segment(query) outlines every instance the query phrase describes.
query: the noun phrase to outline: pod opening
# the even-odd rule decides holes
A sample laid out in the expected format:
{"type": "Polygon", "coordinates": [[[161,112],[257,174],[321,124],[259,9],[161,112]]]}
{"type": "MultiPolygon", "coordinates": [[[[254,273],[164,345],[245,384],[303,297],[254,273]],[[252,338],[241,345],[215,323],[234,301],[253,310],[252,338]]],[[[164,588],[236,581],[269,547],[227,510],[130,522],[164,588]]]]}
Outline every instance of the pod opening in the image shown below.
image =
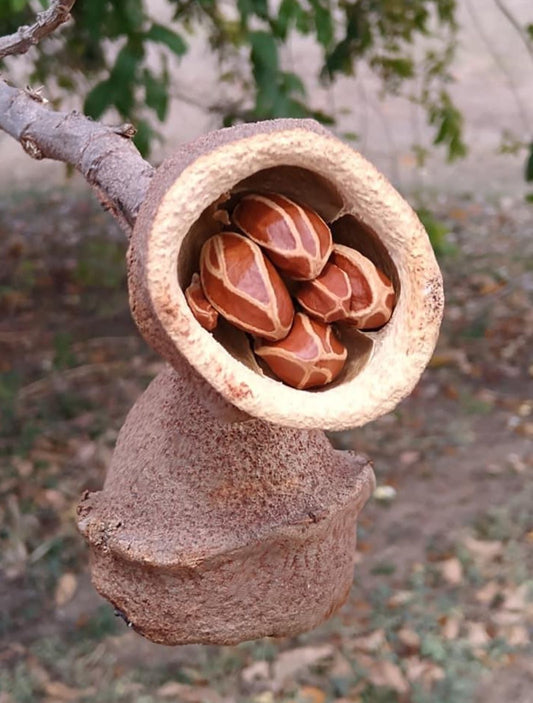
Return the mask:
{"type": "MultiPolygon", "coordinates": [[[[278,194],[315,211],[329,226],[334,243],[355,249],[366,257],[392,281],[397,301],[400,294],[400,281],[397,269],[387,249],[376,233],[367,225],[352,214],[346,214],[347,205],[336,186],[322,175],[305,168],[289,165],[280,165],[258,171],[235,184],[231,190],[221,195],[206,208],[190,228],[185,237],[179,252],[177,270],[179,285],[184,292],[194,275],[200,269],[200,253],[205,242],[214,235],[226,231],[236,231],[232,218],[233,211],[242,198],[249,194],[278,194]]],[[[319,393],[353,379],[364,369],[372,354],[376,332],[372,330],[361,331],[354,326],[342,323],[333,323],[335,333],[347,350],[347,359],[341,372],[332,382],[308,390],[319,393]]],[[[258,374],[280,381],[264,361],[254,354],[252,336],[234,327],[219,315],[219,324],[211,333],[216,341],[233,357],[258,374]]],[[[284,280],[292,295],[295,284],[284,276],[284,280]]],[[[301,310],[297,302],[294,309],[301,310]]]]}

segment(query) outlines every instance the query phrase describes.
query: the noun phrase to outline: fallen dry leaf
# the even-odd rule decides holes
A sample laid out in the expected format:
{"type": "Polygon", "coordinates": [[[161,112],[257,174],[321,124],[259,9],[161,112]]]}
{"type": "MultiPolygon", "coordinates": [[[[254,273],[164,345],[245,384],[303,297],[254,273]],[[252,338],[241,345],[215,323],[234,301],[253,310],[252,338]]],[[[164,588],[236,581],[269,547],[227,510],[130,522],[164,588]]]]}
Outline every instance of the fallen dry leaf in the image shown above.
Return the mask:
{"type": "Polygon", "coordinates": [[[243,669],[241,673],[241,680],[246,684],[250,685],[256,681],[268,679],[270,674],[269,662],[262,660],[261,661],[257,661],[243,669]]]}
{"type": "Polygon", "coordinates": [[[417,632],[407,627],[403,627],[396,633],[399,641],[407,651],[414,652],[419,650],[420,646],[420,637],[417,632]]]}
{"type": "Polygon", "coordinates": [[[387,644],[386,637],[384,629],[378,629],[368,635],[354,638],[352,642],[352,646],[354,649],[368,653],[372,653],[383,649],[387,644]]]}
{"type": "Polygon", "coordinates": [[[490,643],[491,638],[487,632],[485,624],[480,622],[466,622],[466,628],[467,632],[466,637],[472,647],[483,647],[490,643]]]}
{"type": "Polygon", "coordinates": [[[353,668],[349,661],[341,653],[337,653],[334,660],[333,665],[329,668],[328,675],[330,678],[345,679],[351,678],[353,675],[353,668]]]}
{"type": "Polygon", "coordinates": [[[531,640],[529,633],[528,628],[523,625],[513,625],[507,628],[502,628],[502,634],[510,646],[517,647],[526,646],[530,644],[531,640]]]}
{"type": "Polygon", "coordinates": [[[285,684],[298,672],[334,655],[336,649],[331,645],[325,645],[316,647],[303,647],[282,652],[273,665],[273,672],[272,685],[273,689],[277,691],[282,689],[285,684]]]}
{"type": "Polygon", "coordinates": [[[444,349],[438,353],[435,353],[428,364],[429,368],[439,368],[449,366],[457,366],[459,370],[469,376],[472,371],[472,367],[464,350],[452,349],[444,349]]]}
{"type": "Polygon", "coordinates": [[[65,495],[56,489],[52,489],[42,489],[36,497],[36,501],[38,505],[46,507],[51,507],[54,511],[59,512],[65,508],[67,501],[65,495]]]}
{"type": "Polygon", "coordinates": [[[459,635],[462,619],[460,616],[446,616],[441,620],[442,626],[442,636],[449,641],[457,639],[458,635],[459,635]]]}
{"type": "Polygon", "coordinates": [[[514,589],[508,588],[504,590],[504,599],[502,606],[505,610],[522,612],[527,609],[530,584],[527,582],[514,589]]]}
{"type": "Polygon", "coordinates": [[[524,619],[523,614],[518,611],[514,611],[500,610],[496,612],[491,614],[491,620],[495,625],[500,626],[509,626],[522,623],[524,619]]]}
{"type": "Polygon", "coordinates": [[[272,691],[264,691],[256,696],[252,699],[253,703],[274,703],[275,699],[274,695],[272,691]]]}
{"type": "Polygon", "coordinates": [[[74,689],[59,681],[49,681],[43,684],[43,689],[48,696],[58,701],[75,701],[86,694],[86,690],[74,689]]]}
{"type": "Polygon", "coordinates": [[[50,675],[48,671],[43,667],[37,658],[31,655],[26,659],[26,665],[32,679],[41,687],[50,681],[50,675]]]}
{"type": "Polygon", "coordinates": [[[390,688],[401,694],[407,693],[409,689],[409,685],[403,673],[399,667],[391,661],[385,660],[375,662],[367,672],[367,676],[372,685],[390,688]]]}
{"type": "Polygon", "coordinates": [[[32,474],[34,467],[33,461],[30,461],[16,456],[12,458],[12,462],[18,474],[22,478],[28,478],[32,474]]]}
{"type": "Polygon", "coordinates": [[[395,608],[403,605],[407,603],[413,599],[414,595],[412,591],[403,590],[399,590],[390,597],[387,602],[387,606],[390,608],[395,608]]]}
{"type": "Polygon", "coordinates": [[[410,450],[406,450],[401,453],[399,459],[401,464],[406,467],[411,466],[416,463],[420,460],[421,455],[419,451],[410,450]]]}
{"type": "Polygon", "coordinates": [[[55,591],[55,602],[57,607],[62,607],[72,599],[76,591],[77,585],[77,577],[72,572],[67,572],[62,575],[58,581],[55,591]]]}
{"type": "Polygon", "coordinates": [[[305,686],[299,689],[295,697],[292,699],[292,703],[325,703],[326,699],[326,693],[322,690],[318,688],[310,686],[305,686]]]}
{"type": "Polygon", "coordinates": [[[451,585],[459,585],[463,579],[463,568],[461,563],[458,558],[452,557],[439,563],[438,567],[445,581],[451,585]]]}
{"type": "Polygon", "coordinates": [[[412,656],[405,659],[406,677],[411,682],[422,682],[428,687],[435,682],[441,680],[445,677],[445,673],[443,669],[434,663],[416,656],[412,656]]]}
{"type": "Polygon", "coordinates": [[[217,692],[208,687],[202,686],[193,686],[172,681],[171,680],[157,689],[156,693],[160,698],[171,699],[175,699],[182,703],[221,703],[223,699],[217,692]]]}
{"type": "Polygon", "coordinates": [[[478,558],[482,561],[490,561],[501,555],[503,549],[503,545],[501,541],[488,541],[478,540],[472,537],[468,536],[463,541],[464,546],[470,551],[474,558],[478,558]]]}
{"type": "Polygon", "coordinates": [[[492,603],[501,590],[500,587],[496,581],[489,581],[480,589],[475,593],[475,597],[477,601],[484,604],[488,604],[492,603]]]}

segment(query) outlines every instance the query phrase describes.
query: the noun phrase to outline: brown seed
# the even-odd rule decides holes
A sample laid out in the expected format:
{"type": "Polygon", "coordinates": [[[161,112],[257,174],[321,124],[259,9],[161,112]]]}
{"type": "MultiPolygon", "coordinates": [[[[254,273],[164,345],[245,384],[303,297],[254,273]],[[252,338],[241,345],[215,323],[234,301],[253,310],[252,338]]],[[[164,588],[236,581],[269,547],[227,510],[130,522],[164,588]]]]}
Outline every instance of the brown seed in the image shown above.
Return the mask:
{"type": "Polygon", "coordinates": [[[352,292],[348,275],[338,267],[328,262],[322,272],[316,279],[302,283],[296,294],[296,298],[300,304],[309,315],[326,323],[344,319],[349,315],[352,292]]]}
{"type": "Polygon", "coordinates": [[[298,389],[305,389],[325,385],[333,381],[341,372],[347,357],[347,350],[334,334],[332,327],[309,317],[305,314],[298,312],[295,316],[291,331],[285,339],[273,343],[257,340],[255,346],[255,353],[262,358],[276,376],[289,385],[298,389]]]}
{"type": "Polygon", "coordinates": [[[372,261],[353,248],[334,244],[331,262],[347,273],[352,290],[352,294],[350,302],[350,311],[345,321],[361,330],[378,329],[388,322],[392,314],[396,300],[396,296],[392,283],[385,274],[376,267],[372,261]]]}
{"type": "Polygon", "coordinates": [[[218,321],[218,312],[211,304],[205,295],[202,287],[200,277],[198,273],[194,273],[192,277],[191,283],[185,291],[185,295],[188,304],[194,316],[203,328],[210,331],[216,328],[218,321]]]}
{"type": "Polygon", "coordinates": [[[332,252],[332,237],[329,228],[319,215],[310,208],[298,204],[279,194],[253,194],[242,197],[232,215],[233,222],[249,237],[266,250],[271,261],[284,273],[297,280],[311,280],[320,274],[332,252]]]}
{"type": "Polygon", "coordinates": [[[287,335],[290,330],[294,314],[294,307],[286,287],[273,265],[268,261],[256,244],[242,235],[232,232],[225,232],[209,238],[202,247],[200,258],[200,276],[205,295],[218,312],[237,328],[272,341],[281,339],[287,335]]]}

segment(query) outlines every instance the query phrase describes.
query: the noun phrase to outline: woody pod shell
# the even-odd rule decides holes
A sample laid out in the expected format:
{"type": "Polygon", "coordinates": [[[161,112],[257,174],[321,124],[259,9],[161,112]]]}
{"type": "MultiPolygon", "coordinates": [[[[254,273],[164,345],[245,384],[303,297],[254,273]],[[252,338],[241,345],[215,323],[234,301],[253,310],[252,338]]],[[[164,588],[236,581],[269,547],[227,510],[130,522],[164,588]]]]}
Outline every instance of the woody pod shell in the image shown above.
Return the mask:
{"type": "Polygon", "coordinates": [[[314,627],[341,607],[353,583],[357,516],[374,488],[373,470],[367,458],[334,450],[320,428],[339,429],[364,423],[391,409],[414,386],[434,347],[442,310],[441,279],[429,242],[413,211],[369,163],[313,121],[282,120],[222,130],[183,147],[158,168],[138,218],[129,249],[129,288],[133,316],[148,342],[170,362],[135,403],[121,431],[102,491],[84,493],[78,509],[78,527],[89,543],[93,584],[128,620],[134,630],[152,640],[169,645],[195,642],[229,644],[267,635],[290,636],[314,627]],[[398,302],[391,320],[381,331],[362,334],[350,329],[342,336],[350,357],[338,379],[319,391],[295,390],[268,376],[251,352],[247,335],[221,322],[212,333],[202,328],[188,307],[184,293],[198,267],[201,246],[229,220],[221,205],[231,210],[242,192],[278,192],[314,208],[331,226],[336,243],[356,246],[394,281],[398,302]]]}
{"type": "Polygon", "coordinates": [[[364,424],[392,410],[413,389],[433,352],[443,311],[442,279],[429,239],[414,211],[372,164],[313,120],[276,120],[262,123],[242,125],[213,132],[180,149],[158,168],[137,218],[129,249],[129,285],[131,309],[138,327],[150,345],[177,369],[183,368],[183,357],[225,400],[248,415],[290,427],[340,430],[364,424]],[[334,383],[313,392],[294,389],[269,376],[257,362],[243,333],[225,328],[211,334],[202,328],[187,305],[184,291],[198,267],[200,249],[207,238],[224,227],[220,208],[238,202],[239,195],[252,192],[278,192],[314,209],[330,224],[335,242],[359,249],[393,280],[398,300],[391,320],[379,331],[368,333],[348,332],[343,340],[350,353],[344,372],[334,383]]]}

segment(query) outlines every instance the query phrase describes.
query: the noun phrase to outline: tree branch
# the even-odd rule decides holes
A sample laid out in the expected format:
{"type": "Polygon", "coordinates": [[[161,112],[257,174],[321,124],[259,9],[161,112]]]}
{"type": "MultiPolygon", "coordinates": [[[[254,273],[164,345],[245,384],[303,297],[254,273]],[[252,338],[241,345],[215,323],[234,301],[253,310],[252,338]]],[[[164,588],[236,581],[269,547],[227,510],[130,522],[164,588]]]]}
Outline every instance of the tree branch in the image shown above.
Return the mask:
{"type": "Polygon", "coordinates": [[[530,56],[533,60],[533,44],[524,29],[524,28],[517,19],[503,2],[502,0],[494,0],[495,3],[505,17],[517,32],[530,56]]]}
{"type": "Polygon", "coordinates": [[[56,28],[70,19],[70,11],[76,0],[54,0],[48,9],[38,14],[36,21],[33,25],[23,26],[18,29],[14,34],[6,36],[0,38],[0,59],[10,55],[26,53],[31,47],[39,42],[44,37],[53,32],[56,28]]]}
{"type": "Polygon", "coordinates": [[[139,208],[145,196],[154,168],[144,160],[130,140],[136,131],[130,124],[114,128],[93,121],[75,111],[69,113],[52,111],[44,107],[42,98],[37,93],[21,91],[0,80],[0,128],[20,142],[23,148],[33,159],[51,158],[74,166],[95,190],[102,204],[116,217],[123,228],[129,233],[135,222],[139,208]]]}

